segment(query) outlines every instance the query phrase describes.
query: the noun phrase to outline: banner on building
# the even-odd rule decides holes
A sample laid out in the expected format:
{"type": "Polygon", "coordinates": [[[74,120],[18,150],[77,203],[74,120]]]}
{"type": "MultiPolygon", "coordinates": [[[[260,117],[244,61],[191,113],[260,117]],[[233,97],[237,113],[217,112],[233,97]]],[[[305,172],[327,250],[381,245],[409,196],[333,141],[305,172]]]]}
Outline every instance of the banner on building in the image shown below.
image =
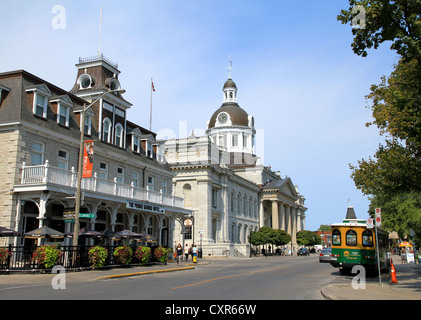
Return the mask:
{"type": "Polygon", "coordinates": [[[84,148],[83,167],[83,171],[82,178],[88,178],[92,177],[93,163],[94,145],[94,141],[92,140],[86,140],[88,141],[84,141],[84,148]]]}

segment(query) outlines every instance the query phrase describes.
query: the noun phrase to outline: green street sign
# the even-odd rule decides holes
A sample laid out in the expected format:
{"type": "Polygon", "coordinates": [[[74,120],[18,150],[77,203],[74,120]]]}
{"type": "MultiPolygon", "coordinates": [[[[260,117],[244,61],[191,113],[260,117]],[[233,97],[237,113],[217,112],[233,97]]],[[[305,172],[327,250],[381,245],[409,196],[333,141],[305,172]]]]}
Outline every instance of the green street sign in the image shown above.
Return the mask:
{"type": "Polygon", "coordinates": [[[79,213],[79,217],[82,218],[95,218],[95,213],[79,213]]]}

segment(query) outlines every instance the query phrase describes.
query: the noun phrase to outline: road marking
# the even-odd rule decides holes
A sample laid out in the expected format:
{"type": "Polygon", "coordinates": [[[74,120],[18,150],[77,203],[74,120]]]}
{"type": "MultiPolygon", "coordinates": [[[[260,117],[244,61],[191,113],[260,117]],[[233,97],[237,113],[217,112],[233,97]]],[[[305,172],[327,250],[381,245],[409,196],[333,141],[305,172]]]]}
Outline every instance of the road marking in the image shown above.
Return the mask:
{"type": "Polygon", "coordinates": [[[227,276],[210,279],[203,281],[190,284],[176,287],[172,288],[173,290],[188,287],[199,285],[219,280],[237,277],[252,275],[254,274],[261,273],[269,272],[278,270],[286,268],[288,266],[283,266],[281,267],[280,267],[269,269],[259,271],[255,271],[248,273],[238,274],[227,276]]]}

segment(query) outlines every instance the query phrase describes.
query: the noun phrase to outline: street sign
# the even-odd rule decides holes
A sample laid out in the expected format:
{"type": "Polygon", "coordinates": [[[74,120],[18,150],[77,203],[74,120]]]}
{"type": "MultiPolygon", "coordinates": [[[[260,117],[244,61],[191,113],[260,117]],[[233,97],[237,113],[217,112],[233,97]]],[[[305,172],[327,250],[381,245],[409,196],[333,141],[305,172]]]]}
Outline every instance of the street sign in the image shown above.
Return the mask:
{"type": "Polygon", "coordinates": [[[368,229],[372,229],[374,227],[373,223],[373,219],[369,218],[366,222],[367,222],[367,227],[368,229]]]}
{"type": "Polygon", "coordinates": [[[79,213],[79,217],[82,218],[95,218],[95,213],[79,213]]]}
{"type": "Polygon", "coordinates": [[[381,225],[382,220],[381,219],[381,208],[376,208],[375,211],[375,215],[376,227],[380,227],[381,225]]]}

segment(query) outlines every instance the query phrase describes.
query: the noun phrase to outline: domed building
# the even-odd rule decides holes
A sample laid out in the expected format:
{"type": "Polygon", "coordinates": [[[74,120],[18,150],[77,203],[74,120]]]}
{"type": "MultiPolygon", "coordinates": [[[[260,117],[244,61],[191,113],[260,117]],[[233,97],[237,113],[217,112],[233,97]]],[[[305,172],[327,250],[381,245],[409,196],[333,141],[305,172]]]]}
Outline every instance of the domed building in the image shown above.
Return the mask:
{"type": "Polygon", "coordinates": [[[237,86],[231,77],[231,72],[223,87],[223,103],[211,116],[207,124],[206,136],[197,137],[193,135],[184,139],[173,139],[165,141],[165,158],[174,173],[173,188],[175,195],[184,197],[184,206],[193,211],[193,217],[180,222],[180,229],[174,231],[174,240],[183,246],[197,244],[203,251],[203,255],[230,256],[249,256],[251,248],[247,238],[249,234],[263,226],[285,230],[292,236],[292,245],[296,248],[296,232],[305,230],[305,214],[304,197],[298,193],[298,187],[294,185],[289,177],[282,178],[279,171],[275,172],[262,164],[262,160],[255,153],[255,139],[256,131],[253,116],[249,115],[237,102],[237,86]]]}
{"type": "Polygon", "coordinates": [[[254,139],[256,131],[254,127],[254,118],[248,114],[245,110],[241,108],[237,102],[237,87],[233,80],[230,77],[225,83],[223,87],[223,103],[221,107],[215,111],[208,122],[206,134],[210,137],[211,141],[217,145],[223,150],[229,152],[236,152],[254,154],[255,152],[255,145],[254,139]]]}

